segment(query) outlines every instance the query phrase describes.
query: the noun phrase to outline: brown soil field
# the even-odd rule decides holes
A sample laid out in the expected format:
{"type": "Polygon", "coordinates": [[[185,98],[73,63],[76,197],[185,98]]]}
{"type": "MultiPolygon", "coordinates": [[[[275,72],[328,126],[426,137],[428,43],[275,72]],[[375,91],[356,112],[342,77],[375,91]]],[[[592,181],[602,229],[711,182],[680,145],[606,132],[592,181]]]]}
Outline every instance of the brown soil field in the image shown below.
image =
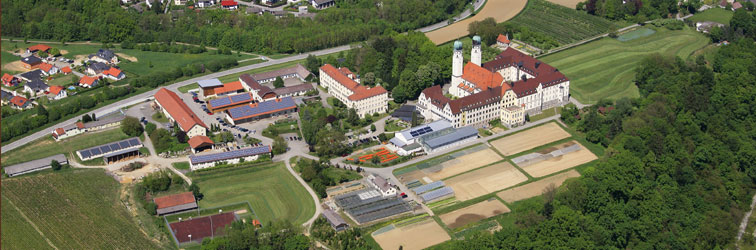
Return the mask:
{"type": "Polygon", "coordinates": [[[376,242],[385,250],[390,250],[399,249],[400,245],[404,250],[420,250],[446,241],[451,239],[444,229],[433,220],[429,219],[414,224],[394,229],[390,231],[378,234],[379,235],[372,235],[376,242]]]}
{"type": "Polygon", "coordinates": [[[60,50],[60,54],[63,55],[65,55],[69,53],[69,51],[65,50],[60,50]]]}
{"type": "Polygon", "coordinates": [[[463,208],[451,212],[446,214],[439,215],[439,218],[451,229],[457,228],[488,218],[501,214],[510,212],[511,210],[506,205],[495,199],[485,201],[463,208]]]}
{"type": "Polygon", "coordinates": [[[492,145],[504,155],[512,155],[521,152],[549,143],[570,137],[570,134],[554,123],[547,123],[547,124],[526,130],[491,142],[492,145]]]}
{"type": "Polygon", "coordinates": [[[468,29],[469,24],[476,21],[480,21],[487,18],[492,17],[499,23],[503,22],[512,18],[518,14],[526,6],[527,0],[489,0],[476,15],[463,20],[433,31],[427,32],[426,35],[431,41],[438,45],[458,38],[469,34],[468,29]]]}
{"type": "Polygon", "coordinates": [[[136,57],[130,56],[126,54],[122,53],[116,53],[116,55],[120,57],[130,61],[132,62],[136,62],[139,60],[136,57]]]}
{"type": "Polygon", "coordinates": [[[503,200],[510,203],[521,200],[541,195],[544,189],[553,183],[557,187],[561,186],[566,179],[573,178],[582,176],[578,172],[574,170],[570,170],[570,171],[545,178],[540,180],[507,190],[498,193],[497,196],[503,200]]]}
{"type": "Polygon", "coordinates": [[[580,150],[568,153],[563,155],[538,162],[522,167],[523,170],[533,177],[541,177],[580,165],[597,159],[595,155],[583,146],[580,144],[580,150]]]}
{"type": "Polygon", "coordinates": [[[87,60],[87,55],[76,55],[74,58],[74,64],[82,64],[83,62],[83,61],[87,60]]]}
{"type": "Polygon", "coordinates": [[[16,61],[9,63],[8,63],[2,66],[3,69],[9,71],[24,72],[28,71],[27,69],[23,67],[21,61],[19,60],[20,61],[16,61]]]}
{"type": "Polygon", "coordinates": [[[510,187],[527,180],[527,177],[513,166],[505,161],[497,164],[473,171],[454,177],[445,181],[446,185],[452,187],[458,200],[463,201],[471,199],[490,193],[510,187]]]}
{"type": "Polygon", "coordinates": [[[503,159],[499,154],[490,149],[487,149],[465,155],[456,159],[445,162],[441,164],[442,169],[436,172],[432,172],[435,167],[420,170],[426,173],[428,177],[435,181],[441,180],[462,173],[484,166],[503,159]]]}
{"type": "Polygon", "coordinates": [[[571,9],[575,9],[577,4],[583,1],[577,0],[548,0],[548,1],[571,9]]]}

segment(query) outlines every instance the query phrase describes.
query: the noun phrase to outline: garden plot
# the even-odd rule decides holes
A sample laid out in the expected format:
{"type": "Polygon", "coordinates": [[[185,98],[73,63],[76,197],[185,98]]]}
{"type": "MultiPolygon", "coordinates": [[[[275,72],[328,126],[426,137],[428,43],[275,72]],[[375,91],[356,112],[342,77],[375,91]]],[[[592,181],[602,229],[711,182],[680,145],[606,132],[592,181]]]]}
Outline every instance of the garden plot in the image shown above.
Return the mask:
{"type": "Polygon", "coordinates": [[[534,177],[541,177],[580,165],[597,159],[595,155],[576,141],[572,141],[557,146],[548,148],[535,153],[526,155],[513,159],[514,162],[530,175],[534,177]],[[515,159],[521,162],[520,164],[515,159]]]}
{"type": "Polygon", "coordinates": [[[426,219],[426,220],[406,226],[400,227],[396,227],[392,225],[380,229],[373,233],[372,235],[376,242],[384,249],[398,249],[401,247],[406,250],[417,250],[426,248],[446,241],[451,239],[444,229],[440,226],[432,219],[426,219]]]}
{"type": "Polygon", "coordinates": [[[554,123],[550,123],[530,129],[490,142],[492,145],[504,155],[512,155],[521,152],[549,143],[570,137],[571,135],[556,124],[554,123]]]}
{"type": "Polygon", "coordinates": [[[510,203],[517,201],[526,199],[537,196],[542,194],[544,189],[550,185],[554,185],[559,188],[566,179],[578,177],[581,175],[578,172],[574,170],[567,171],[569,172],[562,173],[549,177],[530,183],[517,187],[500,192],[497,195],[503,200],[510,203]]]}
{"type": "Polygon", "coordinates": [[[472,223],[501,214],[510,212],[510,209],[499,201],[494,198],[488,200],[438,216],[450,229],[458,228],[472,223]]]}
{"type": "Polygon", "coordinates": [[[419,164],[414,167],[409,172],[399,173],[401,172],[394,173],[404,181],[423,180],[427,177],[433,181],[441,180],[502,160],[502,157],[486,146],[482,145],[438,157],[432,159],[419,164]]]}
{"type": "Polygon", "coordinates": [[[445,180],[446,185],[453,188],[457,199],[461,201],[469,200],[480,196],[510,187],[527,180],[527,177],[513,166],[505,161],[488,167],[483,168],[445,180]]]}

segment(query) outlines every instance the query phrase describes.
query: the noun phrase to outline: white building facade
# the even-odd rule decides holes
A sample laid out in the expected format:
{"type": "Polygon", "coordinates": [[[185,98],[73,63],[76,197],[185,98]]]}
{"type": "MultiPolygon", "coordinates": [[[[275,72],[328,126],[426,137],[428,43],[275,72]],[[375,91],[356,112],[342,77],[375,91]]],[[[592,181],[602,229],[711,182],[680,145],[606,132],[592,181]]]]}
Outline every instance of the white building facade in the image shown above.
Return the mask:
{"type": "Polygon", "coordinates": [[[385,113],[388,108],[388,92],[382,86],[377,86],[370,88],[360,85],[359,80],[352,72],[345,68],[336,68],[329,64],[320,67],[320,85],[327,88],[329,93],[345,104],[346,108],[354,108],[357,114],[362,118],[366,115],[371,115],[375,113],[385,113]]]}

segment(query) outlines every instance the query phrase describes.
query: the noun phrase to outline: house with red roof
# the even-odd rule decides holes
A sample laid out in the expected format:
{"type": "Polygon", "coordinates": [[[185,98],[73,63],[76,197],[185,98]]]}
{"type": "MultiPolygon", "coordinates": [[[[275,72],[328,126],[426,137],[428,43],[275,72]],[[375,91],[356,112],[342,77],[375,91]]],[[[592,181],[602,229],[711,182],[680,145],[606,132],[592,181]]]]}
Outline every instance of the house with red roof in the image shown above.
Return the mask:
{"type": "Polygon", "coordinates": [[[81,77],[79,81],[79,86],[86,88],[91,88],[97,86],[97,85],[99,82],[99,78],[97,77],[87,76],[85,75],[81,77]]]}
{"type": "Polygon", "coordinates": [[[734,2],[732,5],[732,10],[734,11],[743,7],[743,5],[739,2],[734,2]]]}
{"type": "Polygon", "coordinates": [[[155,100],[154,104],[156,105],[171,122],[176,122],[182,131],[186,133],[189,138],[192,138],[196,136],[206,136],[207,126],[202,121],[186,104],[176,93],[162,87],[154,96],[155,100]]]}
{"type": "Polygon", "coordinates": [[[46,63],[42,63],[39,65],[39,69],[41,69],[44,74],[49,76],[52,75],[59,73],[59,68],[51,64],[46,63]]]}
{"type": "Polygon", "coordinates": [[[501,48],[506,48],[510,45],[511,41],[509,40],[508,35],[506,36],[502,34],[499,34],[497,38],[497,46],[499,46],[501,48]]]}
{"type": "Polygon", "coordinates": [[[154,202],[157,206],[157,214],[162,216],[163,215],[181,212],[198,208],[195,197],[192,192],[186,192],[177,194],[158,197],[153,199],[154,202]]]}
{"type": "Polygon", "coordinates": [[[19,96],[14,96],[9,101],[12,107],[19,109],[26,109],[31,107],[29,100],[23,97],[19,96]]]}
{"type": "Polygon", "coordinates": [[[112,67],[102,72],[102,74],[103,76],[115,81],[121,80],[125,78],[126,77],[124,73],[119,69],[114,67],[112,67]]]}
{"type": "Polygon", "coordinates": [[[58,100],[67,97],[67,93],[64,87],[62,86],[56,85],[52,85],[54,86],[50,86],[49,91],[50,95],[52,95],[52,99],[54,100],[58,100]]]}
{"type": "Polygon", "coordinates": [[[61,67],[60,72],[63,73],[65,75],[67,75],[71,73],[72,73],[72,69],[68,66],[66,66],[62,68],[61,67]]]}
{"type": "Polygon", "coordinates": [[[234,10],[238,8],[238,4],[236,1],[230,0],[222,0],[221,3],[222,8],[230,10],[234,10]]]}
{"type": "Polygon", "coordinates": [[[205,136],[196,136],[189,139],[188,143],[192,149],[193,153],[197,153],[207,149],[212,149],[214,143],[209,137],[205,136]]]}
{"type": "Polygon", "coordinates": [[[42,44],[36,44],[38,45],[34,45],[28,48],[27,49],[27,53],[36,53],[40,51],[49,52],[49,51],[51,48],[52,47],[42,44]]]}
{"type": "Polygon", "coordinates": [[[369,114],[380,113],[384,113],[387,111],[388,97],[388,91],[379,85],[371,88],[360,84],[359,77],[347,68],[337,68],[329,64],[320,67],[320,82],[321,86],[326,87],[329,93],[338,99],[349,108],[354,108],[358,115],[362,117],[369,114]]]}
{"type": "Polygon", "coordinates": [[[2,84],[8,87],[12,87],[16,86],[20,83],[20,79],[14,76],[7,73],[4,73],[2,77],[2,84]]]}

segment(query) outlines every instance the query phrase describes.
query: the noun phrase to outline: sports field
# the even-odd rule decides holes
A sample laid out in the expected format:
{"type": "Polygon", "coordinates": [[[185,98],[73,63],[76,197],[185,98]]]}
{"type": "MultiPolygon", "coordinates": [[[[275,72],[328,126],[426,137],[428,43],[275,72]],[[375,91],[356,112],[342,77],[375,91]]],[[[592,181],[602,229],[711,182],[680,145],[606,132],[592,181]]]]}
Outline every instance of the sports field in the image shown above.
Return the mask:
{"type": "Polygon", "coordinates": [[[213,170],[194,178],[205,197],[199,202],[200,208],[208,208],[248,201],[259,218],[264,225],[276,220],[287,220],[295,224],[301,224],[311,217],[315,211],[315,204],[311,197],[301,184],[286,170],[283,161],[261,165],[230,169],[213,170]]]}
{"type": "Polygon", "coordinates": [[[526,165],[520,165],[521,168],[530,175],[534,177],[540,177],[545,176],[567,169],[595,160],[597,157],[583,146],[575,141],[568,142],[568,143],[542,150],[541,154],[553,154],[561,148],[571,146],[575,146],[579,147],[579,150],[573,151],[526,165]]]}
{"type": "Polygon", "coordinates": [[[668,56],[678,56],[685,60],[695,51],[705,46],[710,42],[707,37],[686,26],[683,30],[673,31],[663,28],[655,28],[657,32],[651,35],[623,42],[613,38],[606,37],[599,40],[546,56],[539,59],[557,68],[570,79],[571,95],[583,103],[595,103],[602,98],[639,97],[638,89],[633,83],[636,66],[643,58],[654,53],[658,53],[668,56]]]}
{"type": "Polygon", "coordinates": [[[555,123],[552,122],[504,137],[490,142],[490,144],[496,148],[499,152],[505,155],[511,155],[531,149],[545,144],[567,138],[571,136],[568,132],[565,131],[555,123]]]}
{"type": "Polygon", "coordinates": [[[58,154],[65,154],[71,160],[68,153],[87,148],[129,138],[121,129],[116,127],[116,128],[100,131],[85,133],[56,142],[51,136],[47,136],[5,153],[0,156],[2,166],[8,166],[19,163],[47,157],[58,154]]]}
{"type": "Polygon", "coordinates": [[[513,166],[507,162],[502,162],[494,165],[475,170],[458,176],[453,177],[444,181],[446,185],[453,188],[457,200],[463,201],[472,199],[480,196],[498,191],[515,185],[522,182],[527,181],[527,177],[513,166]]]}
{"type": "Polygon", "coordinates": [[[695,14],[691,17],[687,19],[694,22],[706,21],[710,21],[728,25],[733,16],[734,12],[727,10],[723,8],[712,8],[695,14]]]}
{"type": "Polygon", "coordinates": [[[557,187],[561,186],[566,179],[578,177],[581,175],[575,170],[571,170],[564,173],[562,173],[552,176],[533,182],[517,187],[499,192],[497,195],[503,200],[510,203],[521,200],[541,195],[544,189],[553,183],[557,187]]]}
{"type": "Polygon", "coordinates": [[[509,208],[498,200],[494,198],[485,201],[438,216],[450,229],[454,229],[488,218],[501,214],[510,212],[509,208]]]}
{"type": "Polygon", "coordinates": [[[43,249],[48,248],[71,249],[157,249],[162,247],[152,242],[134,222],[126,207],[120,201],[119,183],[99,169],[76,169],[53,173],[41,174],[3,180],[2,195],[2,249],[43,249]]]}
{"type": "MultiPolygon", "coordinates": [[[[451,239],[444,229],[440,226],[432,219],[427,219],[420,222],[414,223],[410,225],[394,228],[388,231],[382,232],[375,231],[372,236],[375,240],[384,250],[395,249],[414,250],[424,249],[451,239]]],[[[392,225],[388,227],[394,227],[392,225]]]]}
{"type": "Polygon", "coordinates": [[[478,13],[471,17],[436,30],[425,33],[428,38],[437,45],[450,41],[469,34],[468,29],[469,24],[476,21],[480,21],[493,16],[497,23],[503,22],[516,16],[527,4],[527,0],[487,0],[487,3],[482,7],[478,13]]]}

